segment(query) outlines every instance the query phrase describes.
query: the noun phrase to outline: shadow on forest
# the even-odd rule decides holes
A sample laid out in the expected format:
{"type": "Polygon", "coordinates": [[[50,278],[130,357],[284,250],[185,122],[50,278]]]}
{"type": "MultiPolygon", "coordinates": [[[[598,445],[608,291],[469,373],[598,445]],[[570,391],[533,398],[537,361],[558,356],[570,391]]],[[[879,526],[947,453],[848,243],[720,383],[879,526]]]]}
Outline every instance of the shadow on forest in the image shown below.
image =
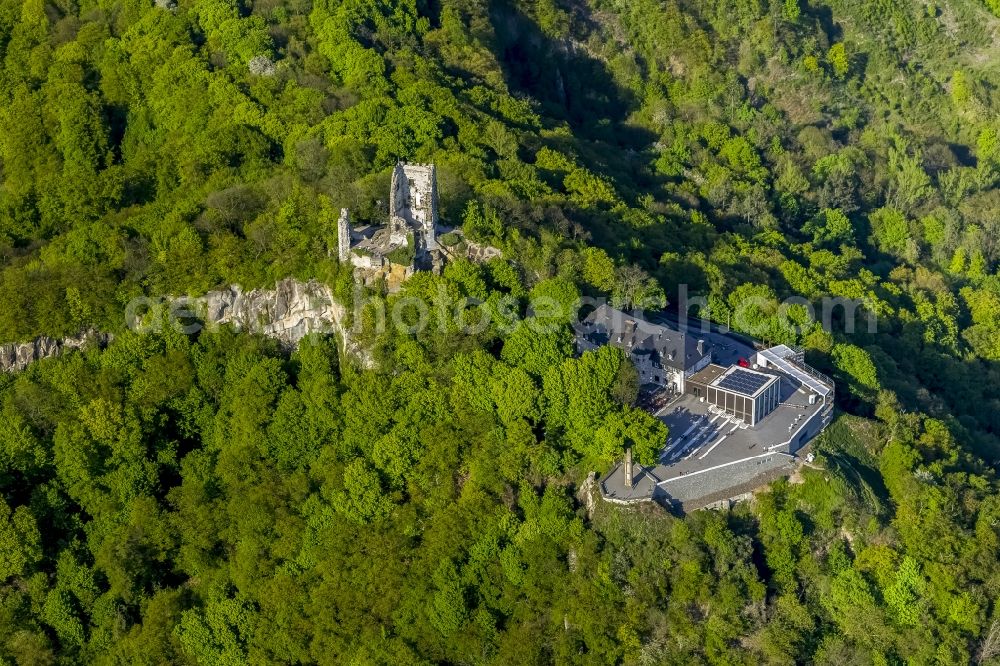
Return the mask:
{"type": "MultiPolygon", "coordinates": [[[[628,116],[638,109],[641,103],[634,93],[618,84],[604,63],[586,52],[586,47],[572,39],[558,40],[544,34],[533,20],[511,4],[503,2],[492,5],[490,12],[496,38],[496,49],[508,86],[512,91],[529,96],[538,102],[542,113],[548,119],[569,124],[574,136],[564,138],[578,153],[592,161],[587,167],[618,180],[649,176],[648,169],[635,169],[636,163],[645,164],[639,153],[649,150],[657,137],[651,131],[626,123],[628,116]]],[[[638,182],[621,184],[636,186],[638,182]]]]}
{"type": "MultiPolygon", "coordinates": [[[[652,145],[658,138],[655,133],[627,122],[630,116],[641,107],[641,100],[630,90],[619,85],[604,62],[589,54],[580,42],[569,39],[555,39],[543,33],[535,21],[508,2],[499,2],[492,5],[490,15],[496,37],[495,49],[509,89],[516,94],[528,96],[537,101],[540,113],[550,123],[567,123],[573,134],[547,138],[547,143],[554,149],[578,156],[580,163],[594,173],[611,178],[624,196],[633,201],[645,193],[662,188],[667,181],[648,166],[657,157],[652,145]]],[[[649,229],[636,229],[611,216],[595,215],[592,210],[586,215],[588,229],[598,243],[607,247],[616,246],[627,255],[631,249],[656,245],[658,251],[663,251],[659,243],[649,237],[649,229]]]]}
{"type": "Polygon", "coordinates": [[[532,19],[508,3],[496,3],[491,8],[490,14],[497,40],[497,52],[509,89],[529,95],[540,103],[543,114],[551,118],[568,122],[577,136],[640,148],[652,140],[643,132],[619,127],[628,114],[636,108],[638,101],[632,93],[619,87],[603,63],[586,53],[583,48],[570,40],[556,40],[544,34],[532,19]]]}
{"type": "Polygon", "coordinates": [[[886,503],[890,501],[890,496],[881,473],[858,458],[842,449],[828,451],[824,453],[828,465],[831,470],[840,474],[849,485],[855,489],[858,499],[867,505],[874,515],[883,516],[886,512],[886,503]]]}
{"type": "MultiPolygon", "coordinates": [[[[954,352],[925,341],[926,324],[919,321],[880,321],[877,333],[867,333],[863,316],[856,321],[855,334],[847,336],[850,342],[868,351],[876,365],[880,387],[890,390],[899,401],[904,412],[919,412],[944,422],[954,438],[990,465],[996,465],[1000,458],[1000,414],[994,388],[1000,380],[1000,362],[972,357],[956,357],[954,352]]],[[[844,412],[872,418],[875,405],[875,395],[855,395],[837,388],[837,408],[844,412]]],[[[812,355],[806,359],[820,370],[838,379],[838,386],[850,381],[834,368],[829,358],[821,355],[812,355]]],[[[831,330],[846,336],[843,316],[834,316],[831,330]]]]}
{"type": "Polygon", "coordinates": [[[826,36],[831,44],[837,42],[843,41],[843,30],[836,22],[833,16],[833,11],[828,7],[818,7],[810,6],[808,13],[816,18],[826,36]]]}

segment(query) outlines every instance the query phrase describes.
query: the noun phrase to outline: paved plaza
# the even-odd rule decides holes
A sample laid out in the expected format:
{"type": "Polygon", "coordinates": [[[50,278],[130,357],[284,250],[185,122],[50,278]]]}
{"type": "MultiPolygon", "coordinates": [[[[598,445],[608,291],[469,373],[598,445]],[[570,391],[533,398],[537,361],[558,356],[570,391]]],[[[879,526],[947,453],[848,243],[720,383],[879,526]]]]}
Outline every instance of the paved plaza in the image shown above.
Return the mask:
{"type": "Polygon", "coordinates": [[[602,479],[602,491],[607,499],[627,502],[657,500],[670,504],[690,503],[788,467],[796,452],[822,429],[829,414],[828,404],[815,396],[813,391],[793,377],[781,374],[781,393],[779,405],[754,428],[699,398],[688,394],[680,396],[657,413],[670,430],[656,466],[648,469],[635,465],[633,474],[635,483],[631,489],[626,486],[621,464],[602,479]]]}

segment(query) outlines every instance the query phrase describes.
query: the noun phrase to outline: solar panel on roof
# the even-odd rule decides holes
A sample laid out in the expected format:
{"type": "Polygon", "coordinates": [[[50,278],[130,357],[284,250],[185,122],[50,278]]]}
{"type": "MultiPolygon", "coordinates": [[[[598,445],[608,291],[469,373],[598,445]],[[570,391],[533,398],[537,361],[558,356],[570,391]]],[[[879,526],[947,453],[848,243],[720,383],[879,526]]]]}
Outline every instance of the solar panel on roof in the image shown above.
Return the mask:
{"type": "Polygon", "coordinates": [[[738,369],[735,369],[729,374],[721,379],[717,385],[717,387],[739,393],[748,396],[752,396],[771,380],[770,376],[738,369]]]}

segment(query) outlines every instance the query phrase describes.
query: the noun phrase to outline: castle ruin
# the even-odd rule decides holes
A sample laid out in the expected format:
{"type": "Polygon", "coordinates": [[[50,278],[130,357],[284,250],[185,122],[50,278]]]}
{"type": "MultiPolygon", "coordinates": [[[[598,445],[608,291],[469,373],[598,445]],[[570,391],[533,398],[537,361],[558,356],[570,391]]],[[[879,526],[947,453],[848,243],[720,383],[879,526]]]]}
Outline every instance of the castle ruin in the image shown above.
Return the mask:
{"type": "Polygon", "coordinates": [[[501,255],[499,249],[475,243],[465,237],[461,230],[444,228],[440,224],[436,169],[434,164],[410,164],[398,162],[392,171],[387,223],[352,228],[348,209],[342,209],[337,224],[338,260],[353,265],[356,278],[367,284],[384,277],[390,289],[396,288],[416,271],[427,270],[437,273],[441,271],[446,261],[461,258],[482,262],[501,255]]]}
{"type": "Polygon", "coordinates": [[[439,270],[444,261],[438,241],[438,198],[435,166],[431,164],[412,164],[398,163],[393,170],[389,200],[388,223],[384,225],[373,225],[352,229],[347,209],[342,209],[338,223],[338,258],[343,262],[349,262],[362,273],[368,276],[383,276],[404,279],[417,270],[439,270]]]}
{"type": "Polygon", "coordinates": [[[438,250],[436,231],[438,220],[438,201],[435,166],[431,164],[406,164],[398,163],[393,171],[390,192],[390,225],[400,229],[416,229],[419,243],[418,251],[431,252],[438,250]]]}

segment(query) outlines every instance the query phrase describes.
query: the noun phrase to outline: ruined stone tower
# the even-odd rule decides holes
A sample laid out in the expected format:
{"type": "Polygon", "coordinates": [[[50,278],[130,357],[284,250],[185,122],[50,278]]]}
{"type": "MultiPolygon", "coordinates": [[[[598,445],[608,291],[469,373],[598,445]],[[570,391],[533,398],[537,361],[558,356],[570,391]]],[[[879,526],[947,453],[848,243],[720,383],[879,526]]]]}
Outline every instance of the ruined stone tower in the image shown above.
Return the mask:
{"type": "Polygon", "coordinates": [[[397,163],[392,175],[390,202],[390,226],[398,224],[415,230],[418,242],[417,253],[424,253],[437,250],[436,226],[438,222],[438,198],[436,182],[436,172],[434,164],[413,164],[397,163]]]}
{"type": "Polygon", "coordinates": [[[338,231],[338,257],[340,262],[346,262],[350,259],[351,243],[349,220],[349,213],[347,208],[341,208],[340,215],[337,223],[338,231]]]}
{"type": "Polygon", "coordinates": [[[439,221],[436,172],[434,164],[407,164],[400,162],[392,169],[389,202],[389,218],[386,224],[373,224],[351,229],[347,211],[342,209],[338,225],[338,257],[356,268],[355,276],[367,282],[388,276],[390,288],[397,286],[416,271],[431,271],[439,274],[450,254],[438,241],[437,233],[439,221]]]}

